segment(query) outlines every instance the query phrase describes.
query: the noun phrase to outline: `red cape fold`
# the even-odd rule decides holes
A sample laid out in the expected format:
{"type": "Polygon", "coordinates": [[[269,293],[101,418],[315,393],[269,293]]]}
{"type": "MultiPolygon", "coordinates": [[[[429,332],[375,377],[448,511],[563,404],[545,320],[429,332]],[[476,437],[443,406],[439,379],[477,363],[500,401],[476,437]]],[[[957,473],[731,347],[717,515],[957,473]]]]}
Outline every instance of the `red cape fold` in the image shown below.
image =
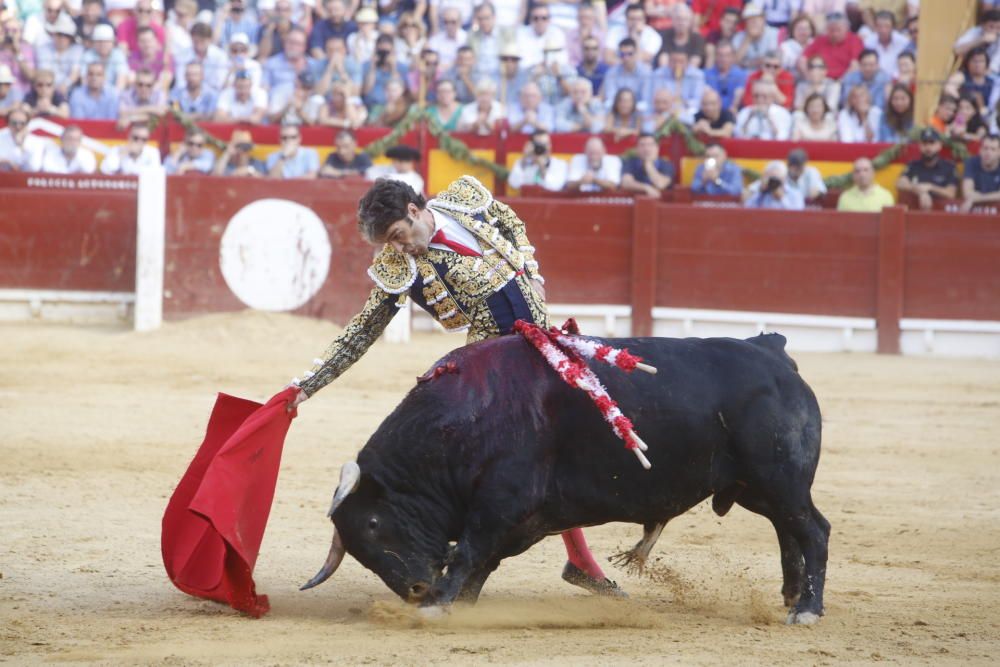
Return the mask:
{"type": "Polygon", "coordinates": [[[213,409],[203,442],[170,499],[162,520],[161,550],[168,577],[181,590],[192,595],[225,603],[254,617],[260,617],[270,609],[266,595],[257,595],[252,575],[273,500],[284,440],[296,411],[288,412],[286,406],[298,391],[291,387],[275,395],[265,405],[220,393],[213,409]]]}

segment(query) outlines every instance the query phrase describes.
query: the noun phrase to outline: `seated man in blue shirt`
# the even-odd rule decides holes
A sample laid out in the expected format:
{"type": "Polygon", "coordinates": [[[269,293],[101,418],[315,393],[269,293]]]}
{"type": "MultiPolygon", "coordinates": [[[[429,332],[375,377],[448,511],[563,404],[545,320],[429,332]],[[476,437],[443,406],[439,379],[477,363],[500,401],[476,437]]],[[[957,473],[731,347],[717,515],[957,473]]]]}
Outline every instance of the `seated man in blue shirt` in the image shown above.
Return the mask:
{"type": "Polygon", "coordinates": [[[719,143],[712,143],[707,146],[705,154],[706,158],[697,168],[691,187],[692,192],[696,194],[723,195],[740,195],[743,187],[742,171],[739,166],[734,163],[728,162],[726,152],[719,143]]]}
{"type": "Polygon", "coordinates": [[[164,160],[164,168],[167,174],[176,174],[195,173],[208,174],[212,172],[214,165],[215,157],[211,150],[206,148],[206,135],[199,130],[194,130],[187,135],[183,144],[164,160]]]}
{"type": "Polygon", "coordinates": [[[962,211],[969,211],[974,206],[981,205],[1000,206],[1000,135],[993,134],[985,136],[980,142],[979,156],[968,158],[965,162],[964,175],[962,184],[964,196],[962,207],[962,211]]]}
{"type": "Polygon", "coordinates": [[[286,179],[297,178],[304,178],[311,179],[316,178],[320,168],[318,153],[314,149],[301,147],[301,135],[299,127],[293,124],[285,124],[280,127],[280,149],[268,156],[266,163],[267,172],[269,177],[286,179]]]}
{"type": "Polygon", "coordinates": [[[674,168],[672,163],[659,157],[659,145],[654,135],[650,133],[641,133],[637,139],[636,155],[623,162],[621,188],[626,191],[637,192],[647,196],[658,197],[673,185],[674,179],[674,168]]]}
{"type": "Polygon", "coordinates": [[[70,114],[73,119],[98,120],[116,120],[118,116],[118,107],[119,101],[116,89],[106,84],[106,76],[104,64],[97,62],[92,62],[86,67],[85,85],[77,86],[69,96],[70,114]]]}

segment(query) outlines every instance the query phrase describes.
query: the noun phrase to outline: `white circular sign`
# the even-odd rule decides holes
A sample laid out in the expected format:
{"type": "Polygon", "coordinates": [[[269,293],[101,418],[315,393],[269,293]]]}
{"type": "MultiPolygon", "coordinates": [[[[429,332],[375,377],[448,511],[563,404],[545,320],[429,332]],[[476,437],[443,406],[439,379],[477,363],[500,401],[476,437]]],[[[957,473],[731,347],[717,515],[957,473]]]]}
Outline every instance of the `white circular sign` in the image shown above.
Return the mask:
{"type": "Polygon", "coordinates": [[[325,226],[312,210],[294,202],[281,199],[261,199],[245,206],[229,221],[220,243],[220,267],[227,285],[244,304],[254,309],[270,311],[289,311],[302,306],[318,292],[328,275],[331,255],[331,245],[325,226]]]}

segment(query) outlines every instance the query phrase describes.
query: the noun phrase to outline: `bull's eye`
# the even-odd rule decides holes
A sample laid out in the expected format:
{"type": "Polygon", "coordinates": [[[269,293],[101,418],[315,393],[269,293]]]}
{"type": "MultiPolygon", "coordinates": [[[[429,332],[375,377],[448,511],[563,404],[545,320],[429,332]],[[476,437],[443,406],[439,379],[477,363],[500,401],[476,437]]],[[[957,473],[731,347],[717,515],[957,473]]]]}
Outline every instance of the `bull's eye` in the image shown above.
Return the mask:
{"type": "Polygon", "coordinates": [[[370,518],[368,524],[368,529],[373,530],[377,529],[378,525],[378,519],[374,517],[370,518]]]}

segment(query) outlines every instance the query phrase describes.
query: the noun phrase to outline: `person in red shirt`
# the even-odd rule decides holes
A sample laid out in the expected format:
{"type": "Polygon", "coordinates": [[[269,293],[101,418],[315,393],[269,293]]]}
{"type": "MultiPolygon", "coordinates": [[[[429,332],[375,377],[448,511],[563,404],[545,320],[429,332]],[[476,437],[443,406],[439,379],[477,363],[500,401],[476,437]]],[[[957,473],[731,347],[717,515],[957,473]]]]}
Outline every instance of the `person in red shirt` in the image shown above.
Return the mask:
{"type": "Polygon", "coordinates": [[[772,50],[765,53],[762,60],[760,69],[750,74],[747,79],[743,96],[740,103],[741,108],[753,104],[752,93],[753,84],[759,80],[767,81],[775,84],[775,103],[784,107],[790,111],[793,107],[795,92],[795,77],[789,72],[781,68],[781,60],[779,51],[772,50]]]}
{"type": "Polygon", "coordinates": [[[861,39],[849,30],[849,25],[846,15],[840,12],[831,12],[826,17],[826,33],[816,37],[804,51],[798,62],[798,68],[804,78],[807,72],[807,64],[810,58],[817,56],[822,57],[826,64],[829,78],[836,80],[841,79],[844,74],[857,68],[858,64],[857,59],[864,47],[861,39]]]}
{"type": "Polygon", "coordinates": [[[719,30],[720,20],[724,12],[729,7],[741,13],[744,4],[743,0],[691,0],[691,8],[695,16],[695,25],[702,35],[707,37],[711,32],[719,30]]]}
{"type": "Polygon", "coordinates": [[[126,56],[135,57],[139,53],[138,34],[141,28],[150,28],[161,48],[165,48],[166,44],[165,32],[163,26],[156,21],[152,0],[138,0],[131,16],[122,21],[117,28],[117,36],[119,44],[124,46],[126,50],[126,56]]]}

